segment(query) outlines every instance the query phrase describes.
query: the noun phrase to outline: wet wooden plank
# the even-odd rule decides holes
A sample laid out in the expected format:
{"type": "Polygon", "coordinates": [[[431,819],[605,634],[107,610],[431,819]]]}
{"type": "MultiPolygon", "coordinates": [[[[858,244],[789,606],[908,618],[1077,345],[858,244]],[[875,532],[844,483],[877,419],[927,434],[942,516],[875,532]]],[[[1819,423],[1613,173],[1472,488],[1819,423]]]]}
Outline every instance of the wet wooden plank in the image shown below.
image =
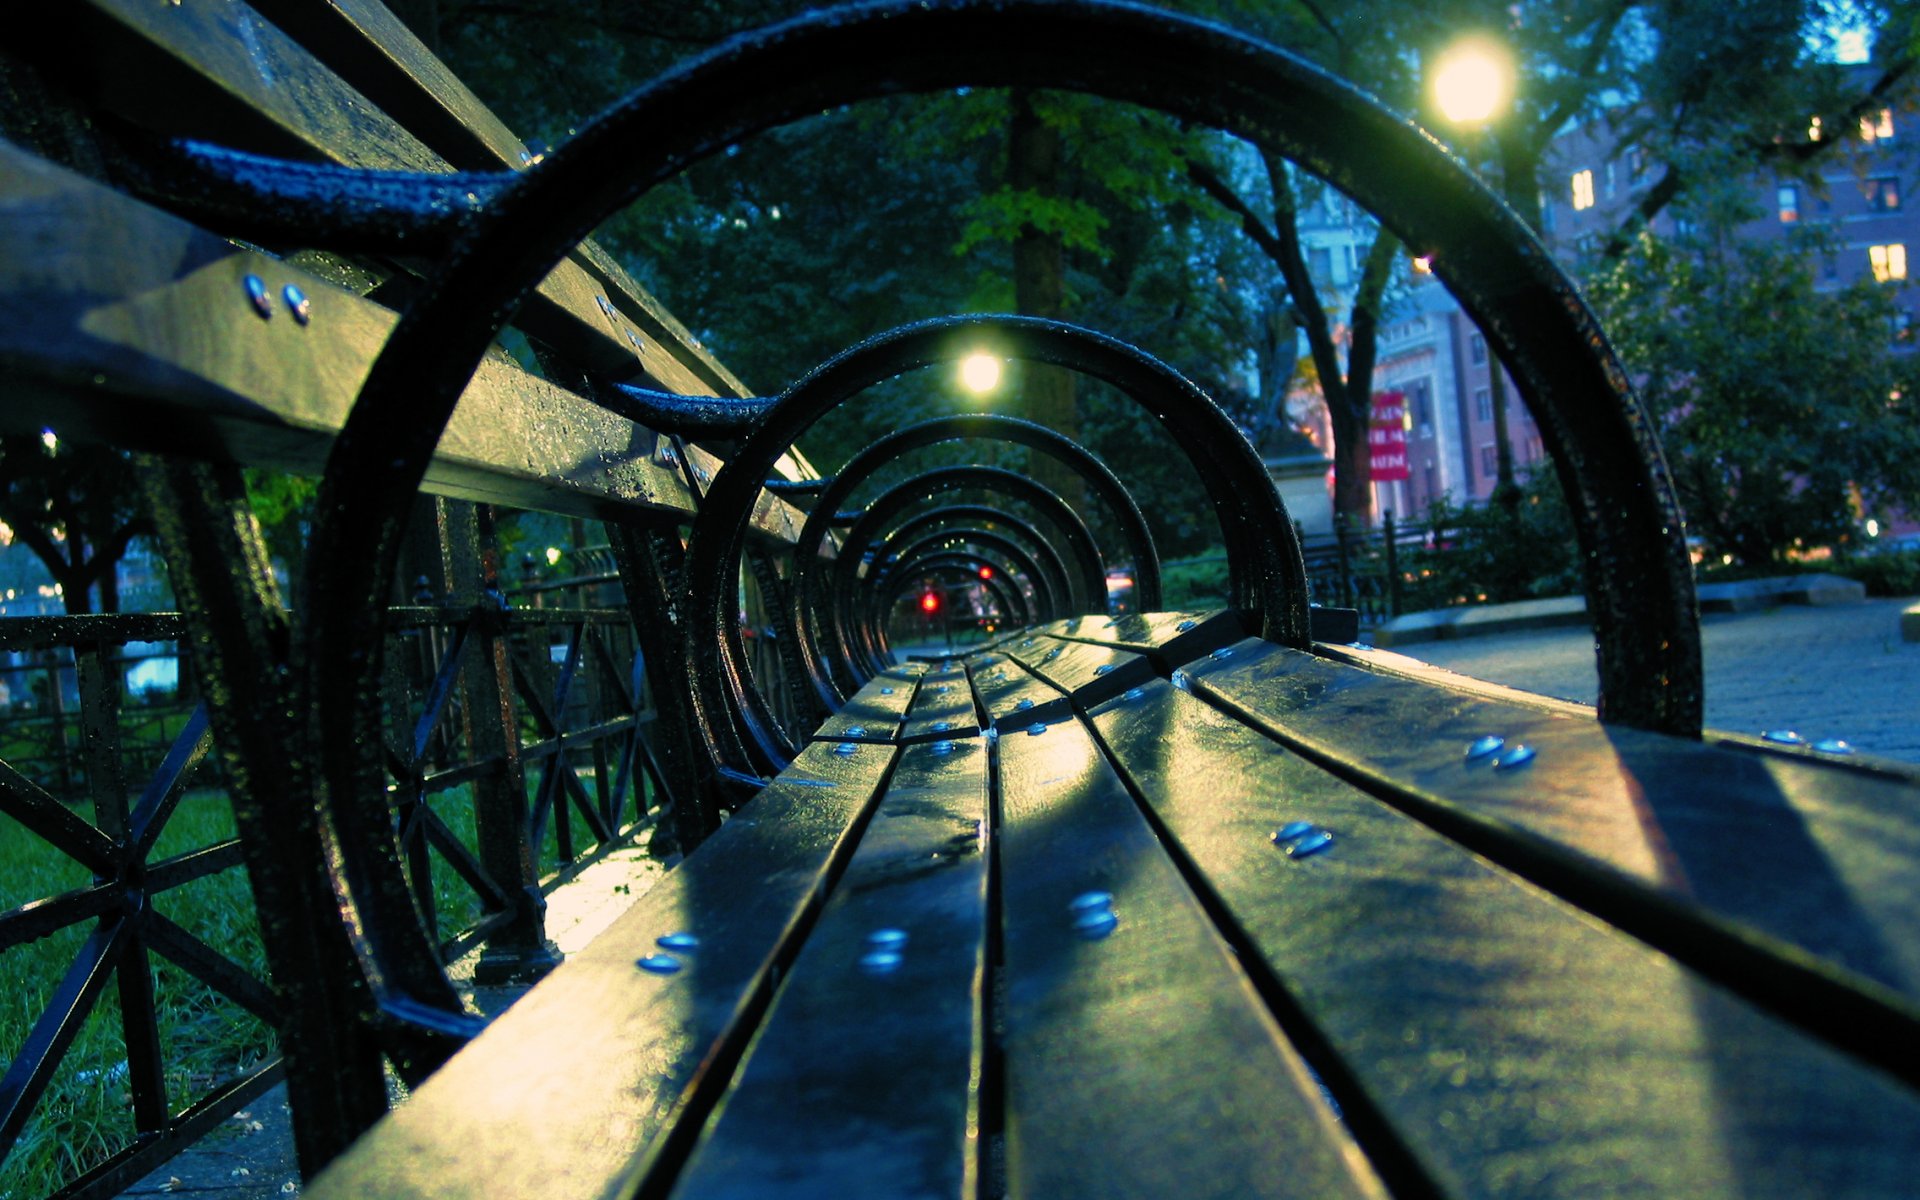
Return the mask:
{"type": "Polygon", "coordinates": [[[904,751],[878,811],[776,999],[763,1028],[671,1194],[686,1200],[761,1197],[896,1200],[975,1196],[987,913],[987,746],[977,738],[955,741],[939,754],[928,744],[904,751]]]}
{"type": "MultiPolygon", "coordinates": [[[[30,434],[50,426],[63,437],[317,475],[373,358],[396,321],[392,311],[280,261],[246,249],[0,142],[0,355],[12,384],[0,427],[30,434]],[[241,280],[258,275],[275,297],[287,283],[298,284],[312,303],[312,320],[301,326],[283,311],[263,321],[248,304],[241,280]]],[[[692,511],[692,499],[679,472],[656,461],[656,436],[495,356],[485,359],[456,410],[427,477],[427,490],[470,499],[598,518],[692,511]]],[[[762,533],[797,528],[798,515],[782,500],[781,519],[762,522],[762,533]]]]}
{"type": "Polygon", "coordinates": [[[1112,647],[1043,637],[1026,646],[1023,639],[1008,651],[1008,656],[1042,680],[1070,695],[1075,709],[1082,712],[1128,690],[1157,678],[1151,663],[1144,655],[1112,647]]]}
{"type": "Polygon", "coordinates": [[[1063,691],[1030,674],[1005,654],[993,653],[969,658],[966,665],[974,692],[992,727],[1001,730],[1022,728],[1035,722],[1053,722],[1064,718],[1070,711],[1069,699],[1063,691]]]}
{"type": "Polygon", "coordinates": [[[1007,1196],[1184,1199],[1382,1195],[1295,1055],[1080,721],[1071,718],[1038,736],[1009,733],[998,740],[1002,824],[999,836],[1004,931],[1007,1196]],[[1075,911],[1075,900],[1090,893],[1110,893],[1115,924],[1107,932],[1096,909],[1075,911]]]}
{"type": "MultiPolygon", "coordinates": [[[[1246,637],[1247,629],[1236,613],[1224,610],[1201,612],[1172,612],[1131,614],[1115,617],[1093,616],[1072,618],[1030,630],[1026,636],[1036,639],[1043,636],[1093,643],[1145,656],[1162,674],[1186,662],[1246,637]]],[[[1025,637],[1010,643],[1010,647],[1024,648],[1025,637]]]]}
{"type": "Polygon", "coordinates": [[[308,1186],[305,1195],[322,1198],[524,1196],[587,1200],[619,1192],[643,1175],[676,1137],[676,1124],[689,1107],[717,1094],[772,995],[775,971],[790,963],[831,882],[850,855],[895,754],[891,747],[867,746],[845,758],[815,745],[594,941],[543,980],[308,1186]],[[662,952],[655,939],[683,931],[700,938],[697,949],[674,953],[682,968],[664,976],[640,969],[637,960],[662,952]]]}
{"type": "Polygon", "coordinates": [[[1756,1000],[1920,1082],[1920,929],[1911,918],[1920,908],[1920,780],[1793,755],[1776,755],[1607,726],[1588,717],[1438,688],[1250,640],[1230,659],[1189,666],[1191,686],[1427,822],[1737,987],[1750,987],[1756,1000]],[[1468,744],[1489,735],[1535,752],[1527,765],[1505,770],[1466,757],[1468,744]]]}
{"type": "Polygon", "coordinates": [[[961,738],[975,736],[980,730],[972,692],[966,675],[954,661],[933,666],[924,673],[898,736],[902,742],[961,738]]]}
{"type": "Polygon", "coordinates": [[[869,681],[837,712],[828,717],[812,735],[813,740],[890,742],[896,738],[923,671],[918,665],[908,667],[891,667],[869,681]]]}
{"type": "MultiPolygon", "coordinates": [[[[348,166],[443,173],[453,165],[275,25],[240,0],[200,0],[190,5],[151,4],[143,0],[87,0],[69,7],[94,99],[119,117],[168,137],[193,137],[256,152],[321,160],[348,166]]],[[[680,361],[652,327],[643,336],[626,316],[601,308],[605,282],[582,267],[577,255],[559,264],[517,318],[526,328],[593,369],[620,380],[643,372],[659,385],[693,394],[715,394],[706,381],[680,361]]]]}
{"type": "Polygon", "coordinates": [[[1193,696],[1156,682],[1138,700],[1115,700],[1093,718],[1103,742],[1247,940],[1243,961],[1259,962],[1310,1034],[1313,1056],[1365,1144],[1389,1164],[1403,1151],[1407,1167],[1447,1195],[1524,1198],[1648,1196],[1730,1197],[1875,1196],[1899,1192],[1920,1163],[1920,1097],[1883,1072],[1795,1030],[1654,950],[1481,859],[1193,696]],[[1296,821],[1333,834],[1333,844],[1316,855],[1290,856],[1272,837],[1296,821]]]}

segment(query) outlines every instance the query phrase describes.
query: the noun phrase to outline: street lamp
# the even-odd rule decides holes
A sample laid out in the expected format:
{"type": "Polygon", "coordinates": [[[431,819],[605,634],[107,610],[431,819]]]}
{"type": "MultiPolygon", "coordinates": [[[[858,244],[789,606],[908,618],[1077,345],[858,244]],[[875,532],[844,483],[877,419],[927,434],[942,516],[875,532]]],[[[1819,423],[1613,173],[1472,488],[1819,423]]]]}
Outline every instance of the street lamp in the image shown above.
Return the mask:
{"type": "Polygon", "coordinates": [[[1431,81],[1434,103],[1449,122],[1462,127],[1480,126],[1489,122],[1503,111],[1512,94],[1514,73],[1511,57],[1500,44],[1488,38],[1475,36],[1462,39],[1441,53],[1434,64],[1431,81]]]}
{"type": "Polygon", "coordinates": [[[985,394],[998,386],[1002,373],[1000,360],[984,352],[976,352],[962,359],[959,368],[960,382],[970,391],[976,394],[985,394]]]}

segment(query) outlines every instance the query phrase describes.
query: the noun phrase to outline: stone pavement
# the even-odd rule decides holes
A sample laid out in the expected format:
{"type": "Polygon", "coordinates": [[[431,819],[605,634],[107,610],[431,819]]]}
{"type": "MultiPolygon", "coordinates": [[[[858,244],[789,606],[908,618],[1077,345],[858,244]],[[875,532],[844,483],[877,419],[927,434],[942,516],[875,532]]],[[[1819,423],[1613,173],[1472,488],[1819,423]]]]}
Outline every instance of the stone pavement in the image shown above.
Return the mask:
{"type": "MultiPolygon", "coordinates": [[[[1901,641],[1900,613],[1911,600],[1875,599],[1858,604],[1823,607],[1784,606],[1753,613],[1706,615],[1702,621],[1706,679],[1706,723],[1709,728],[1756,734],[1767,729],[1792,728],[1813,739],[1840,736],[1863,752],[1920,763],[1920,644],[1901,641]]],[[[1590,633],[1583,627],[1522,632],[1458,641],[1440,641],[1395,648],[1395,652],[1485,680],[1591,705],[1597,696],[1597,678],[1590,633]]]]}

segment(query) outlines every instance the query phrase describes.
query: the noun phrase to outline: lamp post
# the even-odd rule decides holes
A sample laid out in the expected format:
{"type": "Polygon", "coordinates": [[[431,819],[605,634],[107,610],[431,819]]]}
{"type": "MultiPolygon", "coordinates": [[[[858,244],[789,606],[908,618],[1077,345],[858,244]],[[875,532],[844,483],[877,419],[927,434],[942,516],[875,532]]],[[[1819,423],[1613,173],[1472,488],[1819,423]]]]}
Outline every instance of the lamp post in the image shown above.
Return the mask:
{"type": "MultiPolygon", "coordinates": [[[[1434,105],[1446,120],[1462,132],[1464,157],[1471,165],[1479,152],[1488,149],[1493,123],[1509,109],[1513,94],[1515,74],[1512,58],[1497,40],[1473,34],[1453,43],[1433,60],[1429,84],[1434,105]]],[[[1488,368],[1496,459],[1494,501],[1516,507],[1519,493],[1515,482],[1503,368],[1496,355],[1489,355],[1488,368]]]]}

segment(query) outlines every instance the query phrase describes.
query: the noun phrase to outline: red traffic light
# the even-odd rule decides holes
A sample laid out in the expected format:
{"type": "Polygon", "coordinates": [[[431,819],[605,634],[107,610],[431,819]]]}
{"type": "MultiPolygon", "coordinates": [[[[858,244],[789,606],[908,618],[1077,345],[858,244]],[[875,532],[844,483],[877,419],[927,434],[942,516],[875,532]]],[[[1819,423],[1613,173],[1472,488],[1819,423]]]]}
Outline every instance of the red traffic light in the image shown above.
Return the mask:
{"type": "Polygon", "coordinates": [[[928,614],[938,613],[941,603],[940,596],[930,589],[922,594],[919,601],[922,611],[928,614]]]}
{"type": "Polygon", "coordinates": [[[978,577],[982,580],[989,580],[993,578],[993,570],[991,566],[982,564],[978,569],[978,577]]]}

